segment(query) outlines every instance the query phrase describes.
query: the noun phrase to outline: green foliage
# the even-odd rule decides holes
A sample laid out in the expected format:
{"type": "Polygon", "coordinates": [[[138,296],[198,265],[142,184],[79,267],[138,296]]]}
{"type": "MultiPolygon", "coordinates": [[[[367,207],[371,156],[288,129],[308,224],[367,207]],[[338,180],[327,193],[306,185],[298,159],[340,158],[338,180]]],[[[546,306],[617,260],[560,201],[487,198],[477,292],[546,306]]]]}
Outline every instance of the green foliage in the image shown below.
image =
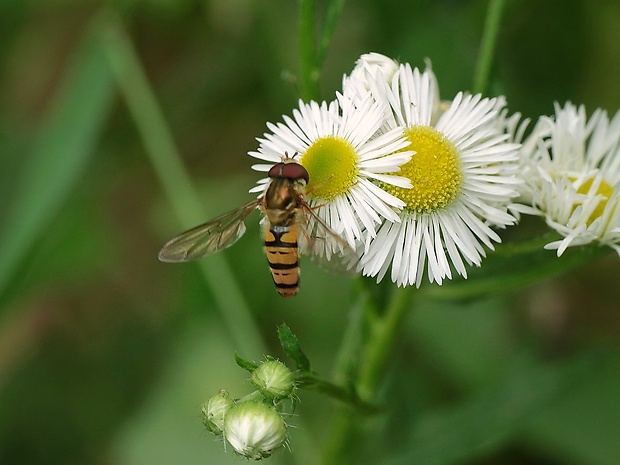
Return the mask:
{"type": "Polygon", "coordinates": [[[114,88],[111,71],[104,57],[100,42],[89,30],[75,54],[72,64],[56,99],[22,175],[20,187],[11,199],[2,229],[2,239],[0,243],[0,296],[7,291],[8,284],[33,245],[45,233],[46,229],[79,179],[84,173],[104,128],[112,100],[114,88]]]}
{"type": "Polygon", "coordinates": [[[597,244],[592,244],[568,251],[558,258],[555,251],[545,250],[544,245],[558,238],[557,234],[548,233],[534,239],[520,241],[515,243],[507,242],[498,245],[494,253],[490,254],[483,267],[472,269],[468,279],[458,279],[448,282],[443,288],[431,287],[424,289],[432,298],[443,299],[468,299],[496,293],[515,291],[553,277],[571,272],[584,265],[611,253],[608,247],[603,247],[597,244]]]}

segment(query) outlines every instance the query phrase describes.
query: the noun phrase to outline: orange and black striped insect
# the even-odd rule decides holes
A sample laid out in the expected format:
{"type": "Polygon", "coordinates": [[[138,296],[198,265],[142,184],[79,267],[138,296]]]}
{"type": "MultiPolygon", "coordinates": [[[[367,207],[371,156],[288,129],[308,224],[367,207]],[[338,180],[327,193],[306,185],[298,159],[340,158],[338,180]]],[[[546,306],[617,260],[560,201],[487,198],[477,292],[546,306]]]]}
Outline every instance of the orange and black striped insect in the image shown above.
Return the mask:
{"type": "Polygon", "coordinates": [[[305,190],[309,177],[307,170],[291,158],[287,157],[275,165],[268,171],[269,184],[264,194],[257,199],[201,225],[184,232],[168,241],[159,252],[159,259],[164,262],[183,262],[204,257],[217,252],[234,244],[246,231],[244,221],[250,213],[259,208],[263,215],[264,246],[274,283],[280,295],[288,298],[297,294],[299,286],[299,252],[309,256],[315,261],[329,269],[343,271],[351,268],[357,259],[355,252],[346,242],[328,227],[304,200],[305,190]]]}

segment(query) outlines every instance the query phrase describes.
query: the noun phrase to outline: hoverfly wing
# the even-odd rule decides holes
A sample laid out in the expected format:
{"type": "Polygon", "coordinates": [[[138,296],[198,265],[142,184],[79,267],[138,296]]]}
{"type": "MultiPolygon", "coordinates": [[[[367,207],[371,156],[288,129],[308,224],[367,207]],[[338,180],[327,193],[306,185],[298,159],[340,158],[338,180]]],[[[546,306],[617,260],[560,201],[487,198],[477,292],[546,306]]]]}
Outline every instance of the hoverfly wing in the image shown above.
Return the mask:
{"type": "Polygon", "coordinates": [[[260,199],[251,202],[239,208],[217,217],[210,221],[186,231],[168,241],[161,249],[158,256],[159,260],[165,262],[183,262],[200,258],[217,252],[234,244],[246,231],[244,221],[248,215],[260,205],[260,199]]]}
{"type": "Polygon", "coordinates": [[[298,222],[300,231],[298,237],[299,251],[307,256],[320,267],[325,270],[333,273],[347,275],[355,275],[359,258],[354,249],[339,235],[330,228],[312,209],[304,200],[298,213],[299,220],[298,222]]]}

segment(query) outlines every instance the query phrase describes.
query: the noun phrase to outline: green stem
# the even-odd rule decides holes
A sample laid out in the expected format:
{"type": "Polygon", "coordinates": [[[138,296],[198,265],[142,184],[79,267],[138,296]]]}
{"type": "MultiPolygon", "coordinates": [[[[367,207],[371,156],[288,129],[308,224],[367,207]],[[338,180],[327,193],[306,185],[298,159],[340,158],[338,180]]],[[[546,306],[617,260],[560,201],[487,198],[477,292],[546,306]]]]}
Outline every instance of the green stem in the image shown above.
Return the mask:
{"type": "Polygon", "coordinates": [[[316,18],[315,14],[316,6],[314,0],[300,0],[299,15],[299,38],[301,98],[306,101],[311,100],[318,100],[319,96],[319,89],[318,85],[319,71],[317,62],[316,35],[316,18]]]}
{"type": "Polygon", "coordinates": [[[501,21],[502,12],[504,4],[504,0],[489,0],[489,3],[482,38],[481,47],[479,53],[476,71],[474,78],[473,93],[483,93],[487,90],[491,68],[501,21]]]}
{"type": "Polygon", "coordinates": [[[410,286],[396,289],[384,317],[376,319],[370,329],[371,333],[366,346],[365,357],[359,371],[357,383],[357,390],[361,398],[369,400],[374,398],[376,389],[392,350],[404,316],[409,308],[414,287],[410,286]]]}
{"type": "Polygon", "coordinates": [[[318,27],[315,0],[300,0],[299,15],[299,42],[300,64],[300,84],[301,98],[306,101],[320,99],[319,81],[321,70],[338,21],[346,0],[331,0],[327,4],[323,22],[320,28],[318,27]]]}
{"type": "MultiPolygon", "coordinates": [[[[119,87],[137,127],[148,155],[166,194],[183,228],[188,228],[204,220],[204,210],[180,157],[165,119],[131,42],[117,18],[109,14],[105,19],[102,28],[103,44],[119,87]]],[[[230,331],[238,351],[245,354],[263,355],[266,351],[265,346],[253,320],[249,307],[223,255],[219,254],[199,262],[200,269],[205,280],[211,291],[222,318],[230,331]]]]}
{"type": "Polygon", "coordinates": [[[310,373],[304,373],[297,378],[299,388],[313,389],[321,393],[338,400],[354,408],[358,411],[365,414],[375,413],[379,411],[379,407],[360,398],[356,393],[323,379],[317,377],[310,373]]]}
{"type": "Polygon", "coordinates": [[[327,6],[323,26],[321,29],[317,53],[317,65],[321,67],[325,59],[335,28],[343,9],[346,0],[331,0],[327,6]]]}
{"type": "Polygon", "coordinates": [[[256,390],[236,400],[237,403],[241,403],[249,401],[262,402],[267,402],[267,399],[259,392],[261,391],[256,390]]]}
{"type": "MultiPolygon", "coordinates": [[[[392,353],[393,347],[407,311],[410,307],[411,297],[415,289],[410,286],[403,288],[396,288],[389,304],[383,316],[372,313],[368,314],[369,335],[364,348],[356,383],[356,392],[363,401],[368,402],[372,405],[382,376],[392,353]]],[[[346,451],[352,442],[355,431],[361,420],[357,414],[349,409],[342,408],[336,417],[330,437],[330,441],[325,448],[325,453],[323,457],[323,465],[333,465],[346,463],[346,451]]],[[[368,310],[372,310],[372,306],[368,306],[368,310]]]]}

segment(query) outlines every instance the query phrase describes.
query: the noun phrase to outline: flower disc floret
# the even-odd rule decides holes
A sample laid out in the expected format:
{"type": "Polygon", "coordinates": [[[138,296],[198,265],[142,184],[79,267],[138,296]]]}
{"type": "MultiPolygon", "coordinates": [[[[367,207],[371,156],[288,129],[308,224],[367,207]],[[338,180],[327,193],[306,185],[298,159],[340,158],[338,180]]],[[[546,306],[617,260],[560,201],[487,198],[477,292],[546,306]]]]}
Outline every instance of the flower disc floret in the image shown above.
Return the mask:
{"type": "Polygon", "coordinates": [[[302,154],[300,162],[308,171],[310,178],[307,190],[312,196],[329,201],[342,194],[346,193],[354,184],[359,174],[358,164],[359,158],[351,144],[343,138],[334,136],[327,136],[318,139],[302,154]]]}
{"type": "Polygon", "coordinates": [[[598,199],[597,203],[592,212],[586,221],[586,225],[589,226],[596,220],[601,217],[609,200],[615,194],[613,187],[603,179],[600,179],[597,186],[595,186],[596,178],[589,178],[576,189],[577,194],[580,194],[598,199]],[[596,187],[594,190],[592,186],[596,187]]]}
{"type": "Polygon", "coordinates": [[[393,186],[385,186],[386,191],[407,203],[404,210],[414,213],[430,213],[441,209],[451,204],[460,192],[463,178],[458,150],[446,137],[434,128],[426,126],[415,126],[406,130],[405,134],[410,142],[408,149],[416,152],[410,161],[401,166],[400,174],[410,180],[413,187],[409,189],[404,189],[393,186]]]}

